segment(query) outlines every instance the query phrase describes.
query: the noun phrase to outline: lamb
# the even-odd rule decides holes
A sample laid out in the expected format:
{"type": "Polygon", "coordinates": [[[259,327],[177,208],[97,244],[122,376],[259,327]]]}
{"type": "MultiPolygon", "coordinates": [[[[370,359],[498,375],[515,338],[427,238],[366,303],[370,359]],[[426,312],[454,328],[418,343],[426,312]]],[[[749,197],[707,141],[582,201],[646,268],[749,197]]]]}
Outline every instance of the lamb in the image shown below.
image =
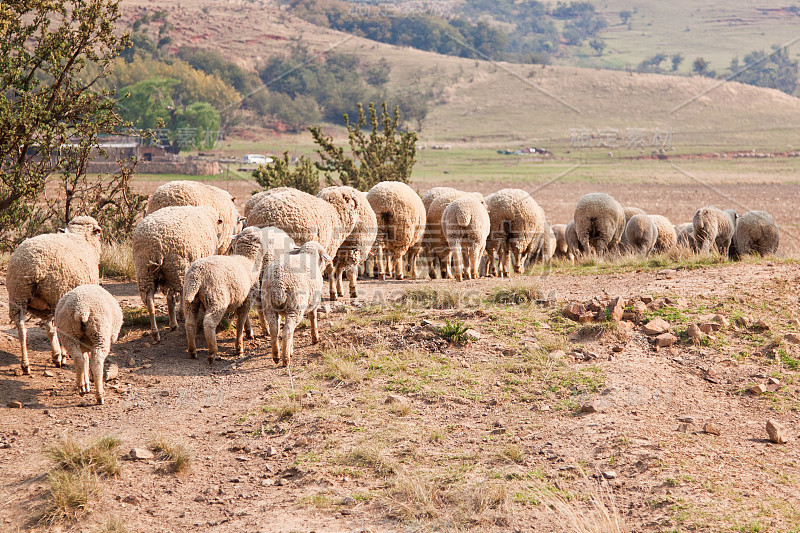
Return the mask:
{"type": "Polygon", "coordinates": [[[377,236],[377,221],[375,213],[367,200],[366,194],[351,187],[343,186],[325,188],[318,193],[318,197],[327,201],[332,195],[339,194],[348,195],[359,199],[356,211],[358,220],[352,231],[340,246],[333,259],[333,276],[335,280],[336,290],[335,295],[344,296],[342,285],[342,275],[346,272],[349,284],[350,298],[357,298],[357,281],[359,265],[363,264],[369,255],[377,236]]]}
{"type": "Polygon", "coordinates": [[[74,361],[77,388],[81,394],[89,393],[90,371],[94,379],[96,401],[98,405],[104,404],[104,362],[110,351],[112,344],[117,342],[123,321],[122,309],[114,296],[98,284],[85,284],[77,287],[66,293],[58,302],[54,316],[54,321],[61,342],[74,361]]]}
{"type": "Polygon", "coordinates": [[[457,199],[451,202],[444,211],[442,217],[442,230],[449,246],[449,251],[445,263],[447,277],[452,278],[451,262],[455,260],[456,274],[457,281],[462,281],[465,273],[468,279],[478,279],[479,263],[486,246],[486,242],[490,229],[490,221],[488,211],[483,199],[478,199],[470,194],[457,199]]]}
{"type": "Polygon", "coordinates": [[[544,231],[541,237],[528,256],[525,263],[526,268],[528,268],[538,261],[545,265],[550,265],[557,245],[557,239],[549,223],[545,221],[544,231]]]}
{"type": "Polygon", "coordinates": [[[602,255],[615,249],[619,243],[622,233],[625,228],[625,217],[623,209],[617,201],[609,195],[604,193],[591,193],[585,195],[579,200],[574,215],[575,229],[579,240],[584,250],[588,253],[595,253],[602,255]]]}
{"type": "Polygon", "coordinates": [[[551,226],[551,231],[553,232],[555,239],[555,243],[553,253],[553,258],[565,258],[569,257],[569,246],[566,239],[566,224],[556,224],[551,226]]]}
{"type": "Polygon", "coordinates": [[[94,218],[86,216],[77,216],[70,221],[63,233],[41,235],[27,239],[20,244],[10,257],[6,277],[6,284],[9,300],[9,319],[17,327],[21,350],[21,367],[24,374],[31,374],[27,348],[27,335],[25,323],[27,313],[45,320],[46,331],[51,344],[53,362],[59,367],[62,362],[62,352],[53,321],[53,311],[62,296],[79,285],[99,282],[99,260],[102,241],[102,229],[94,218]]]}
{"type": "Polygon", "coordinates": [[[694,215],[693,220],[694,235],[697,241],[697,245],[700,251],[707,252],[711,251],[713,245],[721,255],[727,256],[736,224],[736,220],[738,216],[734,210],[723,211],[715,207],[708,207],[699,208],[694,215]]]}
{"type": "Polygon", "coordinates": [[[486,247],[488,258],[487,264],[488,268],[487,275],[494,274],[494,250],[498,251],[498,269],[501,276],[510,275],[509,261],[512,261],[514,272],[521,273],[525,258],[534,248],[543,235],[546,221],[544,212],[528,192],[520,189],[503,189],[486,197],[491,225],[490,233],[486,247]]]}
{"type": "MultiPolygon", "coordinates": [[[[334,257],[342,244],[352,232],[358,221],[358,206],[363,196],[354,195],[344,190],[329,191],[323,199],[295,189],[286,188],[282,190],[266,195],[253,207],[246,220],[246,225],[261,227],[270,226],[282,229],[299,245],[313,240],[322,245],[327,255],[334,257]]],[[[337,300],[335,282],[330,264],[330,295],[332,300],[337,300]]]]}
{"type": "MultiPolygon", "coordinates": [[[[236,333],[235,348],[238,356],[244,353],[244,330],[259,283],[263,255],[262,234],[257,228],[248,227],[234,237],[232,245],[233,255],[217,255],[198,259],[192,263],[186,273],[183,285],[183,302],[186,319],[185,327],[189,354],[192,358],[196,358],[196,349],[195,340],[198,318],[202,317],[202,321],[208,350],[208,362],[213,363],[217,355],[216,328],[226,313],[236,313],[236,333]]],[[[252,338],[252,330],[248,335],[252,338]]]]}
{"type": "MultiPolygon", "coordinates": [[[[268,335],[268,326],[261,301],[260,288],[260,281],[268,265],[273,261],[289,252],[297,247],[293,239],[281,229],[273,227],[258,228],[260,234],[263,251],[263,255],[259,277],[259,289],[256,293],[253,304],[258,314],[262,332],[265,336],[268,335]]],[[[248,332],[251,330],[248,315],[248,320],[245,327],[248,332]]],[[[256,228],[254,225],[250,228],[256,228]]]]}
{"type": "Polygon", "coordinates": [[[677,245],[677,236],[673,224],[666,217],[659,215],[650,215],[653,221],[657,230],[658,235],[653,251],[657,253],[668,252],[672,251],[677,245]]]}
{"type": "Polygon", "coordinates": [[[737,219],[733,240],[732,249],[735,249],[735,258],[752,253],[761,255],[774,254],[778,249],[780,233],[774,218],[768,213],[764,211],[749,211],[737,219]]]}
{"type": "Polygon", "coordinates": [[[388,273],[390,277],[393,272],[396,279],[400,280],[404,279],[403,258],[407,252],[412,279],[416,279],[416,258],[421,250],[421,241],[426,224],[426,216],[425,207],[419,195],[405,183],[388,181],[378,183],[369,190],[366,197],[375,213],[378,225],[378,234],[375,242],[376,260],[379,266],[378,278],[382,280],[386,277],[386,263],[383,252],[388,252],[388,273]]]}
{"type": "Polygon", "coordinates": [[[273,360],[277,364],[280,360],[285,368],[289,366],[293,350],[293,333],[298,323],[308,313],[310,323],[312,343],[317,343],[319,339],[317,323],[317,312],[321,302],[323,282],[322,275],[331,259],[325,252],[325,248],[317,241],[309,241],[269,265],[262,278],[261,297],[268,323],[271,340],[273,360]],[[285,321],[279,332],[280,316],[285,321]],[[278,345],[279,333],[282,343],[280,351],[278,345]]]}
{"type": "Polygon", "coordinates": [[[186,180],[167,182],[155,189],[149,200],[146,214],[150,214],[164,207],[171,206],[208,206],[216,209],[223,221],[223,235],[232,235],[241,229],[241,218],[234,204],[234,200],[228,192],[217,187],[196,181],[186,180]]]}
{"type": "Polygon", "coordinates": [[[136,227],[132,235],[132,245],[137,282],[140,295],[147,308],[151,322],[151,333],[155,343],[161,341],[155,315],[154,298],[156,290],[161,289],[167,296],[170,329],[177,329],[175,306],[176,299],[180,304],[185,272],[191,264],[198,259],[226,251],[229,241],[224,233],[225,222],[214,208],[206,206],[170,206],[158,210],[146,216],[136,227]]]}
{"type": "Polygon", "coordinates": [[[625,232],[625,242],[627,249],[634,253],[642,255],[647,255],[652,252],[658,238],[658,229],[652,217],[645,214],[636,214],[631,217],[626,225],[625,232]]]}

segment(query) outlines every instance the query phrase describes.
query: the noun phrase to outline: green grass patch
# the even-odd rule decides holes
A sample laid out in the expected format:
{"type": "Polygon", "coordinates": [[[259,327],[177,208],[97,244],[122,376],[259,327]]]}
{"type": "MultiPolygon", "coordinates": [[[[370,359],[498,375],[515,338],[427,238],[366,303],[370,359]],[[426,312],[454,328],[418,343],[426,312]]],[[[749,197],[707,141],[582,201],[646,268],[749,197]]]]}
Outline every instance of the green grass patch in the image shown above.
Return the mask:
{"type": "Polygon", "coordinates": [[[452,322],[446,318],[445,325],[436,328],[435,330],[437,334],[455,344],[463,345],[467,344],[470,340],[467,332],[471,327],[461,321],[456,320],[452,322]]]}

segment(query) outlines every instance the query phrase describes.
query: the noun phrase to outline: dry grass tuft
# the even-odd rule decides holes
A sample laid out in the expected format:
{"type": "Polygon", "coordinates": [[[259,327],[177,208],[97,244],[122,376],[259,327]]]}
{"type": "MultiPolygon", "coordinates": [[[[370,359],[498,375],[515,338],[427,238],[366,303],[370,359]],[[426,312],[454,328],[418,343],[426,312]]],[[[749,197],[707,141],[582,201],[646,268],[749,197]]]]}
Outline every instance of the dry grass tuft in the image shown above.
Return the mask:
{"type": "Polygon", "coordinates": [[[130,242],[119,243],[113,240],[112,242],[103,244],[101,251],[99,264],[101,277],[105,277],[116,278],[126,280],[131,280],[136,279],[132,248],[130,242]]]}
{"type": "Polygon", "coordinates": [[[128,530],[120,516],[110,516],[96,529],[97,533],[128,533],[128,530]]]}
{"type": "Polygon", "coordinates": [[[359,355],[351,350],[336,350],[326,354],[323,361],[322,377],[344,384],[354,384],[361,381],[364,373],[354,358],[359,355]]]}
{"type": "Polygon", "coordinates": [[[117,476],[121,470],[118,451],[121,442],[118,438],[107,436],[98,439],[87,447],[82,446],[76,441],[69,437],[63,439],[48,450],[48,454],[57,464],[59,469],[76,474],[84,470],[88,470],[97,474],[108,476],[117,476]]]}
{"type": "Polygon", "coordinates": [[[389,516],[395,519],[407,521],[414,520],[428,520],[438,518],[440,514],[439,508],[443,502],[443,488],[437,483],[418,474],[412,473],[403,473],[398,476],[390,490],[388,496],[381,500],[387,511],[389,516]]]}
{"type": "Polygon", "coordinates": [[[89,512],[87,508],[91,500],[99,492],[97,475],[89,469],[82,469],[76,472],[67,470],[54,469],[47,475],[48,487],[48,505],[43,511],[38,521],[49,524],[66,521],[76,521],[89,512]]]}
{"type": "Polygon", "coordinates": [[[162,470],[176,474],[186,472],[191,468],[193,461],[191,452],[184,444],[170,441],[163,437],[157,437],[150,445],[150,449],[163,461],[166,463],[162,470]]]}
{"type": "Polygon", "coordinates": [[[396,471],[396,467],[393,461],[383,453],[381,449],[374,445],[361,446],[353,448],[341,457],[341,462],[346,465],[371,469],[377,477],[386,477],[393,475],[396,471]]]}
{"type": "Polygon", "coordinates": [[[542,490],[540,496],[541,503],[554,515],[557,522],[564,530],[573,533],[625,533],[629,531],[621,516],[612,492],[606,483],[597,484],[588,479],[585,474],[581,471],[585,488],[583,499],[572,499],[551,491],[542,490]]]}
{"type": "Polygon", "coordinates": [[[538,285],[534,283],[517,283],[506,286],[495,287],[488,298],[491,303],[506,305],[516,305],[528,303],[536,301],[539,297],[540,291],[538,285]]]}

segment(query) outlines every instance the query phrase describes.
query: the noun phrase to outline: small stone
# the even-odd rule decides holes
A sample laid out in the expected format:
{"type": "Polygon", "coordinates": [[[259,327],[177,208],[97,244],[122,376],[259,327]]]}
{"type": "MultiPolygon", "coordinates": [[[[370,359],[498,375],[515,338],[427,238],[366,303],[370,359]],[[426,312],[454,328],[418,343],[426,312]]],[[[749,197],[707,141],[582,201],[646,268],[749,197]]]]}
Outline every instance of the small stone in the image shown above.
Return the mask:
{"type": "Polygon", "coordinates": [[[592,401],[588,402],[581,405],[580,410],[581,413],[594,413],[603,412],[603,408],[597,400],[592,401]]]}
{"type": "Polygon", "coordinates": [[[666,332],[670,329],[670,324],[666,321],[660,318],[657,318],[652,320],[643,326],[643,332],[648,335],[653,336],[661,335],[666,332]]]}
{"type": "Polygon", "coordinates": [[[796,333],[789,333],[784,336],[784,337],[786,341],[792,344],[800,344],[800,335],[796,333]]]}
{"type": "Polygon", "coordinates": [[[785,435],[782,428],[775,420],[769,419],[766,424],[766,430],[768,434],[770,441],[777,444],[783,444],[787,442],[785,435]]]}
{"type": "Polygon", "coordinates": [[[768,384],[779,385],[781,385],[781,382],[777,378],[771,377],[768,380],[768,384]]]}
{"type": "Polygon", "coordinates": [[[83,398],[80,403],[80,407],[87,407],[91,405],[91,404],[88,399],[84,398],[83,398]]]}
{"type": "Polygon", "coordinates": [[[278,452],[276,448],[272,446],[270,446],[266,449],[265,454],[267,457],[271,457],[277,455],[278,452]]]}
{"type": "Polygon", "coordinates": [[[703,333],[699,326],[696,324],[691,324],[687,329],[687,335],[690,339],[694,340],[698,340],[702,337],[703,333]]]}
{"type": "Polygon", "coordinates": [[[197,502],[203,502],[205,501],[205,497],[203,495],[199,494],[200,495],[195,496],[194,501],[197,502]]]}
{"type": "Polygon", "coordinates": [[[768,383],[766,386],[767,391],[772,393],[777,392],[781,389],[781,385],[779,384],[768,383]]]}
{"type": "Polygon", "coordinates": [[[43,376],[46,377],[55,377],[55,374],[49,370],[45,370],[43,373],[43,376]]]}
{"type": "Polygon", "coordinates": [[[683,422],[685,423],[680,423],[677,428],[677,432],[678,431],[682,433],[687,433],[690,431],[692,424],[683,422]]]}
{"type": "Polygon", "coordinates": [[[19,377],[23,376],[23,371],[19,368],[17,368],[13,370],[13,374],[15,377],[19,377]]]}
{"type": "Polygon", "coordinates": [[[482,337],[481,333],[471,328],[465,332],[465,337],[471,341],[476,341],[481,339],[482,337]]]}
{"type": "Polygon", "coordinates": [[[678,338],[670,333],[665,333],[658,335],[655,339],[655,345],[658,347],[667,347],[672,346],[676,341],[677,343],[678,338]]]}
{"type": "Polygon", "coordinates": [[[652,302],[653,300],[654,299],[650,296],[642,296],[641,298],[640,296],[640,301],[645,304],[648,304],[652,302]]]}
{"type": "Polygon", "coordinates": [[[727,328],[730,324],[729,320],[722,314],[716,314],[713,318],[714,322],[720,324],[723,328],[727,328]]]}
{"type": "MultiPolygon", "coordinates": [[[[704,375],[704,379],[712,383],[722,383],[722,378],[718,371],[713,368],[709,368],[704,375]]],[[[701,350],[701,355],[704,355],[702,351],[701,350]]]]}
{"type": "Polygon", "coordinates": [[[281,486],[285,485],[286,481],[282,478],[278,478],[275,482],[276,487],[277,486],[281,486]]]}
{"type": "Polygon", "coordinates": [[[612,470],[608,470],[610,471],[603,471],[602,474],[603,478],[607,479],[608,480],[615,479],[617,476],[616,472],[612,470]]]}
{"type": "Polygon", "coordinates": [[[564,312],[565,316],[573,320],[578,320],[580,316],[584,314],[586,311],[585,307],[581,303],[573,302],[567,306],[564,312]]]}
{"type": "Polygon", "coordinates": [[[407,399],[399,395],[391,394],[389,394],[386,398],[384,402],[386,404],[404,404],[408,403],[407,399]]]}
{"type": "Polygon", "coordinates": [[[490,433],[493,435],[497,435],[506,433],[506,428],[502,427],[499,427],[492,429],[490,433]]]}
{"type": "Polygon", "coordinates": [[[754,395],[759,395],[764,393],[768,390],[764,384],[757,384],[748,389],[749,392],[754,395]]]}
{"type": "Polygon", "coordinates": [[[647,303],[647,308],[652,311],[658,310],[663,308],[667,306],[666,301],[664,298],[659,298],[655,300],[654,300],[648,304],[647,303]]]}
{"type": "Polygon", "coordinates": [[[673,279],[676,273],[676,270],[672,269],[663,269],[656,274],[656,279],[673,279]]]}
{"type": "Polygon", "coordinates": [[[106,368],[106,373],[105,380],[108,381],[119,378],[119,369],[118,365],[111,363],[106,368]]]}
{"type": "Polygon", "coordinates": [[[129,495],[124,497],[121,501],[128,504],[137,505],[139,504],[139,499],[134,495],[129,495]]]}
{"type": "Polygon", "coordinates": [[[615,353],[620,353],[624,351],[624,345],[616,345],[612,347],[612,351],[615,353]]]}
{"type": "Polygon", "coordinates": [[[542,404],[539,408],[540,411],[544,412],[548,412],[552,409],[551,408],[548,404],[542,404]]]}
{"type": "Polygon", "coordinates": [[[751,327],[754,329],[765,330],[769,330],[770,326],[765,322],[761,319],[759,319],[753,323],[751,327]]]}
{"type": "Polygon", "coordinates": [[[591,312],[586,312],[578,317],[577,321],[580,323],[586,323],[593,322],[595,319],[595,313],[591,312]]]}
{"type": "Polygon", "coordinates": [[[720,330],[721,329],[721,325],[717,323],[713,322],[703,323],[698,326],[701,332],[707,334],[711,334],[720,330]]]}
{"type": "Polygon", "coordinates": [[[22,403],[18,401],[12,401],[8,403],[8,407],[11,408],[18,409],[23,407],[22,403]]]}
{"type": "Polygon", "coordinates": [[[151,346],[150,342],[145,342],[143,345],[143,346],[145,349],[149,349],[151,346]]]}
{"type": "Polygon", "coordinates": [[[150,450],[143,448],[134,448],[129,451],[128,456],[130,459],[137,460],[148,460],[154,458],[154,454],[150,450]]]}
{"type": "Polygon", "coordinates": [[[628,303],[623,299],[618,297],[611,301],[611,303],[607,306],[606,310],[606,314],[610,319],[615,322],[619,322],[622,320],[625,310],[625,303],[628,303]]]}
{"type": "Polygon", "coordinates": [[[235,459],[240,462],[246,462],[250,459],[248,457],[244,456],[237,456],[235,459]]]}
{"type": "Polygon", "coordinates": [[[136,361],[135,357],[131,356],[132,357],[129,357],[127,361],[127,365],[128,367],[132,367],[136,366],[136,361]]]}
{"type": "Polygon", "coordinates": [[[715,424],[711,422],[707,422],[709,423],[705,423],[703,427],[703,431],[708,434],[717,435],[717,436],[721,434],[721,431],[719,427],[715,424]]]}
{"type": "Polygon", "coordinates": [[[688,423],[690,424],[695,422],[695,421],[694,417],[690,416],[682,416],[678,418],[679,422],[683,422],[688,423]]]}
{"type": "Polygon", "coordinates": [[[261,481],[261,485],[267,487],[267,486],[271,486],[275,484],[275,480],[271,478],[268,478],[261,481]]]}

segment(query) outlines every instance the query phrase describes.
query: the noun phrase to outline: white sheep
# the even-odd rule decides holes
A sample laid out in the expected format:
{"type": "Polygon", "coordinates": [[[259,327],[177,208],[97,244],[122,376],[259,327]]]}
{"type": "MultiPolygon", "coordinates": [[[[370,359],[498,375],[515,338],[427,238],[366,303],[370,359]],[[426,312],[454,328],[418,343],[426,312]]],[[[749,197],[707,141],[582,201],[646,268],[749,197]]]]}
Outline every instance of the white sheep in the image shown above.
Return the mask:
{"type": "Polygon", "coordinates": [[[708,206],[698,209],[694,215],[693,219],[694,233],[698,248],[703,252],[710,252],[713,245],[718,252],[724,256],[728,256],[730,245],[736,225],[736,220],[738,216],[734,210],[723,211],[715,207],[708,206]]]}
{"type": "Polygon", "coordinates": [[[265,197],[273,193],[295,190],[297,190],[290,187],[276,187],[258,192],[253,194],[247,201],[243,209],[243,215],[246,219],[252,211],[255,206],[265,197]]]}
{"type": "MultiPolygon", "coordinates": [[[[196,348],[195,339],[198,320],[201,316],[208,350],[208,363],[214,363],[218,349],[216,339],[216,328],[226,313],[234,313],[236,317],[236,333],[235,348],[238,356],[244,353],[244,331],[256,292],[259,288],[259,282],[264,251],[261,232],[256,228],[248,227],[234,237],[232,244],[233,255],[218,255],[202,258],[193,262],[186,273],[183,286],[183,302],[186,320],[185,325],[189,355],[196,359],[196,348]]],[[[252,338],[252,331],[247,332],[252,338]]]]}
{"type": "MultiPolygon", "coordinates": [[[[261,302],[260,287],[260,281],[268,265],[273,261],[297,247],[293,239],[285,232],[279,228],[269,227],[257,228],[260,233],[263,250],[263,257],[259,277],[259,289],[256,294],[253,305],[257,312],[259,318],[262,334],[268,336],[268,327],[261,302]]],[[[249,333],[251,329],[248,315],[248,322],[245,326],[249,333]]],[[[256,228],[255,226],[248,226],[251,228],[256,228]]]]}
{"type": "Polygon", "coordinates": [[[654,223],[658,233],[657,239],[653,249],[654,253],[661,253],[673,251],[677,245],[677,234],[673,224],[665,217],[661,215],[650,215],[650,216],[654,223]]]}
{"type": "Polygon", "coordinates": [[[581,257],[585,252],[576,232],[574,220],[572,220],[567,225],[565,229],[565,237],[568,247],[568,254],[570,261],[574,263],[575,259],[581,257]]]}
{"type": "Polygon", "coordinates": [[[287,367],[290,363],[293,350],[293,336],[295,328],[305,315],[309,316],[312,343],[317,343],[319,339],[317,320],[317,312],[321,302],[323,282],[322,275],[331,259],[321,244],[314,241],[309,241],[298,248],[279,258],[268,265],[261,282],[261,297],[270,331],[273,360],[287,367]],[[282,342],[280,349],[278,345],[279,335],[282,342]],[[283,325],[280,329],[280,318],[283,318],[283,325]]]}
{"type": "Polygon", "coordinates": [[[449,250],[445,263],[447,278],[453,278],[451,263],[455,264],[457,280],[462,281],[465,274],[468,279],[477,279],[479,275],[479,263],[486,246],[486,242],[490,229],[490,220],[485,202],[472,195],[468,195],[456,199],[449,203],[442,216],[442,230],[447,241],[449,250]]]}
{"type": "Polygon", "coordinates": [[[579,240],[584,250],[588,253],[595,253],[602,255],[615,249],[619,243],[622,233],[625,228],[625,217],[623,209],[617,201],[609,195],[604,193],[591,193],[583,196],[577,203],[574,215],[575,229],[579,240]]]}
{"type": "Polygon", "coordinates": [[[426,225],[422,240],[430,277],[435,277],[437,261],[439,266],[438,272],[442,277],[446,276],[446,264],[450,249],[442,228],[442,217],[445,210],[452,201],[465,196],[471,195],[485,205],[484,197],[479,193],[469,193],[446,187],[436,187],[423,196],[423,205],[427,199],[426,212],[426,225]]]}
{"type": "Polygon", "coordinates": [[[553,255],[554,258],[570,258],[568,241],[566,239],[566,232],[567,224],[556,224],[551,226],[551,230],[553,233],[556,240],[553,255]]]}
{"type": "Polygon", "coordinates": [[[340,246],[333,259],[333,277],[336,287],[336,292],[331,294],[334,301],[336,296],[344,296],[342,285],[342,275],[346,272],[349,284],[349,293],[351,298],[357,298],[357,282],[359,266],[365,262],[372,248],[377,236],[377,218],[367,199],[366,194],[351,187],[343,186],[336,186],[322,189],[317,196],[327,201],[330,195],[343,194],[359,198],[356,210],[357,222],[352,231],[340,246]]]}
{"type": "MultiPolygon", "coordinates": [[[[329,191],[323,199],[295,189],[286,189],[263,196],[250,212],[246,220],[246,225],[262,227],[270,226],[282,229],[299,245],[313,240],[321,244],[329,256],[335,256],[340,246],[352,232],[358,221],[358,204],[363,196],[355,195],[343,190],[329,191]]],[[[330,275],[330,294],[332,299],[336,300],[336,290],[334,276],[330,275]]]]}
{"type": "Polygon", "coordinates": [[[110,351],[112,344],[117,342],[123,321],[122,309],[114,296],[98,284],[79,285],[65,294],[58,302],[54,316],[54,321],[61,343],[74,361],[77,388],[81,394],[89,393],[90,371],[94,381],[97,404],[104,404],[104,362],[110,351]]]}
{"type": "Polygon", "coordinates": [[[228,192],[212,185],[190,180],[179,180],[169,182],[156,188],[148,201],[147,214],[151,214],[161,208],[171,206],[206,206],[215,208],[223,221],[223,226],[222,230],[224,235],[232,235],[241,229],[241,218],[234,204],[234,200],[228,192]]]}
{"type": "Polygon", "coordinates": [[[697,251],[697,243],[694,234],[693,222],[678,224],[674,226],[677,238],[676,239],[676,246],[680,249],[686,251],[697,251]]]}
{"type": "Polygon", "coordinates": [[[624,245],[628,251],[641,255],[648,255],[653,252],[654,247],[658,238],[658,229],[652,217],[645,214],[633,214],[626,224],[624,235],[624,245]]]}
{"type": "Polygon", "coordinates": [[[640,208],[627,206],[629,207],[623,207],[623,211],[625,218],[625,223],[627,224],[631,217],[637,214],[647,214],[644,210],[640,208]]]}
{"type": "Polygon", "coordinates": [[[367,198],[377,218],[378,234],[375,243],[376,260],[379,267],[378,279],[385,279],[387,273],[384,252],[388,252],[388,275],[400,280],[404,278],[403,258],[408,252],[408,260],[412,279],[416,279],[416,258],[421,250],[421,241],[426,223],[425,207],[419,195],[404,182],[379,182],[368,191],[367,198]]]}
{"type": "Polygon", "coordinates": [[[517,274],[522,271],[526,257],[540,241],[544,232],[546,220],[544,212],[528,192],[520,189],[503,189],[485,197],[485,201],[488,208],[491,227],[486,246],[487,258],[487,275],[495,275],[494,252],[498,252],[498,265],[499,275],[504,276],[510,275],[509,261],[517,274]]]}
{"type": "Polygon", "coordinates": [[[779,245],[780,233],[774,218],[768,213],[764,211],[750,211],[740,216],[737,220],[731,248],[734,252],[734,258],[749,254],[757,254],[761,255],[774,254],[777,250],[779,245]]]}
{"type": "Polygon", "coordinates": [[[99,282],[99,259],[102,240],[102,229],[94,218],[86,216],[73,217],[63,233],[41,235],[24,240],[11,255],[6,274],[6,284],[9,300],[9,319],[16,325],[21,349],[21,366],[24,374],[31,374],[27,348],[27,333],[25,323],[27,313],[45,320],[46,331],[51,344],[53,362],[59,367],[62,362],[62,353],[53,321],[53,311],[62,296],[79,285],[99,282]]]}
{"type": "Polygon", "coordinates": [[[140,295],[147,308],[151,322],[151,333],[155,342],[160,342],[160,334],[156,321],[154,301],[155,292],[160,289],[166,294],[169,317],[169,326],[174,331],[177,327],[175,301],[180,305],[185,272],[195,260],[218,253],[224,253],[229,245],[229,235],[223,235],[224,221],[214,208],[206,206],[173,206],[160,209],[146,216],[136,227],[132,235],[132,246],[137,282],[140,295]]]}

